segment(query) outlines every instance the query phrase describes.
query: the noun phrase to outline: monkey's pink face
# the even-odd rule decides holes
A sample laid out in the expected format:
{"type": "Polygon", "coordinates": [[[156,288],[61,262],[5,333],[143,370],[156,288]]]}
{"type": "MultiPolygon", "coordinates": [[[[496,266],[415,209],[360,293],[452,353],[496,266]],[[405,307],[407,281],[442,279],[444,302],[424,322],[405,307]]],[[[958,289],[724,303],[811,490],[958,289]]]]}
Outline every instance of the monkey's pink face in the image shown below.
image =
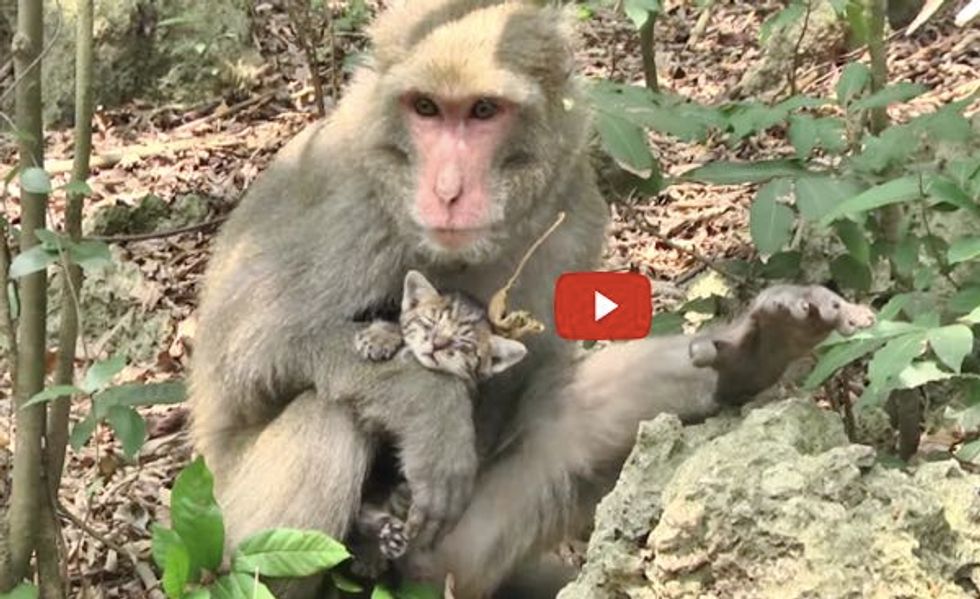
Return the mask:
{"type": "Polygon", "coordinates": [[[449,251],[462,250],[484,239],[503,218],[502,202],[495,202],[491,192],[491,183],[495,156],[514,124],[518,107],[508,101],[494,98],[441,98],[411,92],[401,99],[418,161],[418,185],[414,196],[413,217],[432,243],[449,251]]]}

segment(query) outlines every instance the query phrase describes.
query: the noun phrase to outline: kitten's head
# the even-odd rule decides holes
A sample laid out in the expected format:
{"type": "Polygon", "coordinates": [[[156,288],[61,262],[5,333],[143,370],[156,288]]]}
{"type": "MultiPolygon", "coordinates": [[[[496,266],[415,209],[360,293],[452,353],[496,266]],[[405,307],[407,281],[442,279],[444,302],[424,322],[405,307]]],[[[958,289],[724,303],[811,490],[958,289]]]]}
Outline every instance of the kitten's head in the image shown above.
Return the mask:
{"type": "Polygon", "coordinates": [[[461,294],[455,293],[440,294],[420,272],[412,270],[405,277],[400,321],[405,344],[424,367],[452,374],[473,382],[484,379],[503,371],[520,361],[528,352],[522,343],[493,334],[485,312],[481,307],[461,294]]]}

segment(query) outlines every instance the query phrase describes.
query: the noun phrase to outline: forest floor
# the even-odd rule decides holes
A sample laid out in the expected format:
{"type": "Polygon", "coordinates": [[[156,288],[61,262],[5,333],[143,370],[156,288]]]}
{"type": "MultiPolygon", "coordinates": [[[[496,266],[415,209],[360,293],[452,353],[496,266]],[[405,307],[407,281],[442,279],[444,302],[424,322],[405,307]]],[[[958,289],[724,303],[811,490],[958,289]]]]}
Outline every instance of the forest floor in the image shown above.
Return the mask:
{"type": "MultiPolygon", "coordinates": [[[[251,89],[234,99],[220,99],[198,106],[157,106],[140,101],[96,114],[93,155],[105,157],[105,166],[96,167],[89,182],[94,192],[86,207],[87,218],[111,205],[134,205],[151,193],[169,206],[188,196],[208,198],[200,224],[178,235],[116,236],[117,258],[139,268],[138,303],[126,317],[163,323],[148,358],[129,364],[120,381],[155,381],[182,377],[193,348],[196,296],[216,228],[283,143],[317,117],[306,66],[280,4],[261,2],[256,9],[255,38],[269,67],[256,76],[251,89]]],[[[135,463],[126,463],[110,428],[100,427],[92,441],[79,452],[70,451],[60,498],[66,508],[85,522],[86,533],[75,522],[65,520],[65,539],[74,596],[114,598],[162,597],[150,566],[150,523],[167,518],[168,487],[189,456],[183,407],[147,408],[149,439],[135,463]],[[108,544],[137,557],[138,566],[108,544]]],[[[751,255],[747,226],[748,207],[755,190],[749,186],[707,186],[689,183],[674,185],[642,204],[638,213],[670,243],[652,235],[649,228],[616,215],[605,253],[609,268],[638,270],[657,282],[658,303],[669,306],[692,276],[705,270],[705,261],[751,255]]],[[[698,16],[692,3],[676,3],[656,24],[660,83],[666,89],[702,102],[726,102],[749,66],[760,60],[758,28],[775,7],[767,3],[719,3],[704,34],[694,41],[690,35],[698,16]]],[[[955,29],[949,16],[926,25],[911,37],[894,35],[889,47],[890,80],[928,84],[934,90],[891,114],[898,120],[966,95],[980,80],[980,30],[955,29]]],[[[638,42],[627,19],[601,10],[582,23],[581,67],[588,76],[633,82],[641,78],[638,42]]],[[[777,135],[731,147],[720,138],[694,144],[658,136],[653,143],[665,174],[672,175],[712,160],[785,156],[793,150],[777,135]]],[[[829,97],[847,57],[841,52],[805,60],[798,76],[802,93],[829,97]]],[[[46,135],[49,170],[62,171],[72,155],[71,130],[57,130],[46,135]]],[[[9,377],[0,380],[0,498],[3,494],[3,454],[10,447],[9,377]]],[[[113,334],[88,339],[82,351],[96,359],[113,334]]],[[[364,37],[355,33],[339,40],[345,52],[363,48],[364,37]]],[[[4,212],[15,221],[19,210],[16,197],[4,197],[4,212]]],[[[64,197],[54,196],[51,207],[52,221],[61,220],[64,197]]],[[[11,166],[14,153],[0,147],[0,165],[11,166]]],[[[114,322],[101,322],[93,326],[112,329],[114,322]]],[[[329,89],[333,74],[323,67],[329,89]]]]}

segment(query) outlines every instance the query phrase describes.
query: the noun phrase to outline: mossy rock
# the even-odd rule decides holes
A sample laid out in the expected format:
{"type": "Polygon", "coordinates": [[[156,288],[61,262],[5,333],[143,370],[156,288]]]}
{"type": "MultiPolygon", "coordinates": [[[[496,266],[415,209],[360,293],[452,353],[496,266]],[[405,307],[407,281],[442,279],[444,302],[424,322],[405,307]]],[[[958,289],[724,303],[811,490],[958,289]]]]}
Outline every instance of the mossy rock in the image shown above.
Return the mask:
{"type": "Polygon", "coordinates": [[[193,194],[181,196],[169,204],[157,196],[150,194],[145,196],[134,206],[123,203],[113,204],[99,208],[86,225],[90,230],[90,234],[106,236],[147,233],[175,229],[204,221],[209,212],[211,204],[207,198],[193,194]]]}
{"type": "MultiPolygon", "coordinates": [[[[232,73],[243,64],[259,62],[258,54],[249,46],[250,18],[245,0],[211,0],[204,2],[189,0],[111,0],[95,4],[95,44],[94,87],[96,105],[111,106],[136,98],[156,102],[192,102],[211,97],[236,81],[232,73]]],[[[76,0],[47,0],[45,36],[49,40],[56,39],[44,62],[45,117],[49,122],[70,121],[73,115],[74,83],[75,29],[77,6],[76,0]]]]}

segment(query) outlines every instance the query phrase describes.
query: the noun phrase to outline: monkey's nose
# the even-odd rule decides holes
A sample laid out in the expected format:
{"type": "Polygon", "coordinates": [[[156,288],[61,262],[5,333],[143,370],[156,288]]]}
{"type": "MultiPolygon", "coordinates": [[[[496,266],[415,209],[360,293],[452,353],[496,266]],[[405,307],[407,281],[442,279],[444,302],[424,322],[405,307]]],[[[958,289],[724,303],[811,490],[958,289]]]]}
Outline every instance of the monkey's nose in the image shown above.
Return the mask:
{"type": "Polygon", "coordinates": [[[458,164],[451,162],[443,167],[438,174],[435,184],[435,192],[437,197],[443,202],[450,205],[456,202],[462,194],[462,172],[458,164]]]}

